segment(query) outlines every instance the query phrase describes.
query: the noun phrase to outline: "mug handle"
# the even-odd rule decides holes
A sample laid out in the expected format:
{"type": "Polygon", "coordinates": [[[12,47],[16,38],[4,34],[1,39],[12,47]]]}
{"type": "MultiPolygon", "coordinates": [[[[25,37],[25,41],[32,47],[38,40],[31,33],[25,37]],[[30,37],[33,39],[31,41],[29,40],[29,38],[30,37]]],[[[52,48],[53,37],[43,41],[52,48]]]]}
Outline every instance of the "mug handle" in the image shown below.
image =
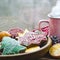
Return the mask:
{"type": "Polygon", "coordinates": [[[43,32],[45,32],[46,35],[49,35],[49,21],[39,21],[38,26],[39,26],[38,29],[43,32]]]}

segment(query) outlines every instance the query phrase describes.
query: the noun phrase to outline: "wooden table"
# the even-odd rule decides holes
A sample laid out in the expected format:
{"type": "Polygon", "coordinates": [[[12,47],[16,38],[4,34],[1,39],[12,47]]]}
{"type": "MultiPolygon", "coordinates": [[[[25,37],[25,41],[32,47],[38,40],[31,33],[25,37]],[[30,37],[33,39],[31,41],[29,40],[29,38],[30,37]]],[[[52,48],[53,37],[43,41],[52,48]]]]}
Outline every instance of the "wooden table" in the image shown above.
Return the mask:
{"type": "Polygon", "coordinates": [[[55,59],[52,57],[47,53],[46,55],[41,58],[37,59],[40,60],[60,60],[60,59],[55,59]]]}

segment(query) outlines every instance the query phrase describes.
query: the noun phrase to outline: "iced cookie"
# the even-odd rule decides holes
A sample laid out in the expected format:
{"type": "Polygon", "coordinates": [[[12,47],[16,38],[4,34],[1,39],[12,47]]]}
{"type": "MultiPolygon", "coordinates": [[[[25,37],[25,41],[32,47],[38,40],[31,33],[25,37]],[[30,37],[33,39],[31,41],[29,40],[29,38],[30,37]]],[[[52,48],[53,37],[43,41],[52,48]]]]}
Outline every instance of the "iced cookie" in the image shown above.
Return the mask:
{"type": "Polygon", "coordinates": [[[60,58],[60,43],[57,43],[55,44],[51,47],[49,51],[50,55],[56,58],[60,58]]]}
{"type": "Polygon", "coordinates": [[[19,42],[14,39],[13,39],[9,37],[4,37],[1,43],[1,49],[3,49],[2,55],[3,54],[4,55],[13,54],[17,54],[17,53],[25,51],[26,47],[19,44],[19,42]]]}
{"type": "Polygon", "coordinates": [[[16,38],[18,35],[18,33],[23,33],[23,30],[19,28],[11,28],[11,30],[10,28],[8,32],[12,35],[11,36],[12,38],[16,38]]]}
{"type": "Polygon", "coordinates": [[[25,33],[21,38],[21,35],[18,39],[19,43],[23,45],[28,46],[32,44],[38,44],[38,46],[41,42],[42,41],[46,41],[47,39],[45,35],[36,33],[34,32],[28,31],[30,32],[25,33]]]}

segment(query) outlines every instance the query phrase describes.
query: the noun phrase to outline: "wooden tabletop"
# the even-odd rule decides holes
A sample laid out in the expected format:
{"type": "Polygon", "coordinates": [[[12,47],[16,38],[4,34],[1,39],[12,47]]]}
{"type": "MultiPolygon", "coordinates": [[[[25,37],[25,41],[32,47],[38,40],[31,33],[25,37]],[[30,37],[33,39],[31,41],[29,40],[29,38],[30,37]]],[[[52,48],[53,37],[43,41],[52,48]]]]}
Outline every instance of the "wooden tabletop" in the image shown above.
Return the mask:
{"type": "Polygon", "coordinates": [[[48,52],[46,55],[41,58],[37,59],[40,60],[60,60],[60,59],[57,59],[50,56],[48,52]]]}

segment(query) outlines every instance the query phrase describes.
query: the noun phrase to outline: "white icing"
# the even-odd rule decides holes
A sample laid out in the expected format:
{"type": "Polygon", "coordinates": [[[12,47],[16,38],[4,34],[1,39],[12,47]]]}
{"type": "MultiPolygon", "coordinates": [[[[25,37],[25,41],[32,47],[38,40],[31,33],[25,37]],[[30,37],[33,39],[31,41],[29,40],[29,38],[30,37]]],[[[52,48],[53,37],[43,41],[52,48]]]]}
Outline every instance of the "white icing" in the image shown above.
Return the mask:
{"type": "Polygon", "coordinates": [[[60,18],[60,0],[57,0],[57,1],[56,5],[52,8],[52,11],[47,15],[50,17],[56,18],[60,18]]]}

